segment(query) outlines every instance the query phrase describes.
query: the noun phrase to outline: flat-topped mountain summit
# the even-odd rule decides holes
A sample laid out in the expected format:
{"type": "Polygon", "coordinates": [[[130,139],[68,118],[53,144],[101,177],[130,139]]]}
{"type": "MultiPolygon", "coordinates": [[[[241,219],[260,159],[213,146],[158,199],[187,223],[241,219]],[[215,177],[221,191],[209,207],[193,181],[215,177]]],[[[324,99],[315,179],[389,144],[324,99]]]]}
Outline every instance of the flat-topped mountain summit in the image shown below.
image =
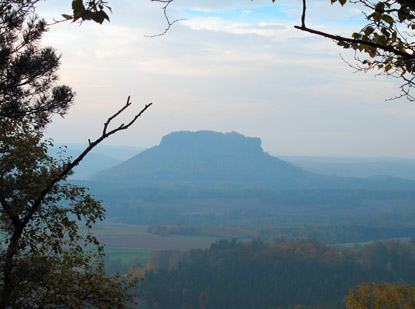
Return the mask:
{"type": "Polygon", "coordinates": [[[166,186],[184,186],[229,187],[238,186],[257,187],[293,184],[297,182],[306,181],[312,174],[265,153],[261,147],[261,139],[246,137],[236,132],[226,133],[221,133],[210,131],[200,131],[194,132],[182,131],[174,132],[163,137],[159,145],[146,150],[134,157],[112,168],[95,175],[92,179],[107,182],[119,182],[132,184],[166,186]]]}
{"type": "MultiPolygon", "coordinates": [[[[199,131],[195,132],[181,131],[171,133],[163,137],[159,145],[146,150],[126,161],[114,167],[99,173],[91,178],[92,181],[110,183],[117,185],[134,186],[167,187],[224,188],[248,188],[285,189],[308,188],[328,188],[348,186],[367,186],[369,180],[325,176],[311,173],[268,154],[261,147],[261,139],[248,137],[235,132],[227,133],[222,133],[210,131],[199,131]]],[[[370,180],[377,184],[386,180],[370,180]]]]}

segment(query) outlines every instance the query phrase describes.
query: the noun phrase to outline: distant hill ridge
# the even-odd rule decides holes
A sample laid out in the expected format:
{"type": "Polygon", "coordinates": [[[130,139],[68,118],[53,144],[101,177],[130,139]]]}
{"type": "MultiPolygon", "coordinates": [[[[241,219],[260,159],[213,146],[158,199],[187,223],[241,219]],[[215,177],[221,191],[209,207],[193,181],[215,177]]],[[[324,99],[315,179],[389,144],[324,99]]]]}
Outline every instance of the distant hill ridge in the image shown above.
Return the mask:
{"type": "MultiPolygon", "coordinates": [[[[181,131],[171,133],[163,137],[160,144],[144,151],[130,159],[114,167],[99,173],[92,177],[91,181],[129,187],[133,186],[182,187],[209,188],[219,189],[227,188],[282,189],[313,188],[364,187],[382,184],[388,185],[389,180],[368,180],[352,178],[331,177],[311,173],[268,154],[263,151],[260,138],[247,137],[235,132],[227,133],[222,133],[211,131],[181,131]]],[[[406,185],[411,182],[390,179],[393,184],[406,185]]]]}

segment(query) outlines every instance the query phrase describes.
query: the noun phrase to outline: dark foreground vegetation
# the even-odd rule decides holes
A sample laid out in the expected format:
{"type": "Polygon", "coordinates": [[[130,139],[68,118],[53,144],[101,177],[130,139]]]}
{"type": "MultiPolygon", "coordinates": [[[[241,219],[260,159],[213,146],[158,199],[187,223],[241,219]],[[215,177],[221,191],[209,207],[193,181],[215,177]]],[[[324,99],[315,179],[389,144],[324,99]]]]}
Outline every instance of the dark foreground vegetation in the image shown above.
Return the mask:
{"type": "Polygon", "coordinates": [[[313,240],[293,240],[289,241],[279,238],[272,244],[257,240],[247,242],[235,241],[218,241],[205,250],[175,251],[159,251],[152,254],[151,264],[144,268],[131,268],[129,273],[146,277],[137,290],[140,297],[140,308],[344,308],[348,291],[362,282],[390,282],[396,284],[415,284],[415,242],[401,242],[397,241],[377,242],[363,247],[359,250],[332,247],[313,240]]]}

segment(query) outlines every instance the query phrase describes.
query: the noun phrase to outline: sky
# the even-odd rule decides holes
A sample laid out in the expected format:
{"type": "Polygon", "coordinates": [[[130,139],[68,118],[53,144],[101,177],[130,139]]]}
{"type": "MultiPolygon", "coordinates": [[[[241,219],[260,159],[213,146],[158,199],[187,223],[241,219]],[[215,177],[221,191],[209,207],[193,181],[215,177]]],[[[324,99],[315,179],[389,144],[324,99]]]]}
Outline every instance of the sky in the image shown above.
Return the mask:
{"type": "MultiPolygon", "coordinates": [[[[133,104],[118,123],[125,122],[147,103],[152,102],[153,106],[128,130],[111,137],[106,144],[150,147],[158,144],[163,136],[174,131],[212,130],[222,132],[236,131],[247,136],[261,138],[264,151],[274,155],[364,157],[415,157],[415,145],[413,141],[415,126],[415,105],[404,99],[385,101],[399,93],[399,80],[354,71],[342,58],[352,63],[354,54],[340,48],[332,41],[296,30],[293,26],[300,24],[301,0],[280,0],[273,4],[271,0],[176,0],[169,7],[170,19],[185,19],[173,25],[163,37],[145,37],[163,32],[166,26],[161,5],[149,0],[110,0],[108,4],[112,7],[111,22],[100,25],[89,22],[81,24],[65,22],[53,25],[43,39],[43,44],[54,47],[61,56],[60,83],[70,85],[77,93],[75,104],[65,118],[55,117],[46,134],[59,143],[85,143],[99,136],[106,119],[124,105],[129,94],[133,104]]],[[[307,23],[309,27],[338,34],[349,35],[363,25],[361,10],[352,5],[331,5],[329,0],[309,0],[307,23]]],[[[59,18],[61,13],[70,13],[71,0],[48,0],[40,3],[37,13],[49,21],[59,18]]]]}

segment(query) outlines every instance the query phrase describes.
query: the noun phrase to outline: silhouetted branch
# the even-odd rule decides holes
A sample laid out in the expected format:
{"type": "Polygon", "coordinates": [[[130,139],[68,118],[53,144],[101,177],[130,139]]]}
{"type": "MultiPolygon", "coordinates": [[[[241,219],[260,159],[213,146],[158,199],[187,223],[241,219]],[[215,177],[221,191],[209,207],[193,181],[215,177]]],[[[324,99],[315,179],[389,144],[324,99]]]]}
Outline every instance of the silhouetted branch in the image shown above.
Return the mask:
{"type": "MultiPolygon", "coordinates": [[[[362,0],[348,0],[353,4],[359,3],[374,11],[371,15],[365,15],[369,23],[358,32],[353,33],[351,37],[346,37],[313,29],[307,27],[305,22],[306,16],[306,0],[302,0],[301,26],[293,26],[297,29],[334,40],[339,45],[346,49],[351,48],[355,51],[355,58],[357,65],[348,65],[359,71],[363,71],[376,70],[381,72],[375,75],[384,75],[393,77],[403,79],[404,83],[400,86],[401,93],[393,99],[405,97],[410,101],[415,101],[415,97],[410,94],[415,88],[414,66],[415,54],[414,34],[401,31],[399,25],[405,25],[413,30],[413,21],[415,17],[413,13],[415,6],[412,2],[404,0],[390,1],[395,4],[400,3],[400,8],[389,5],[385,5],[379,8],[370,1],[362,0]],[[369,59],[361,58],[357,54],[361,52],[370,57],[369,59]]],[[[342,5],[345,3],[340,1],[342,5]]],[[[333,0],[332,3],[337,1],[333,0]]]]}
{"type": "Polygon", "coordinates": [[[415,54],[411,54],[404,52],[402,52],[394,48],[389,45],[383,45],[376,43],[359,39],[349,38],[320,31],[316,30],[303,26],[294,26],[294,28],[314,34],[328,38],[332,39],[339,42],[345,42],[353,44],[353,43],[362,44],[373,47],[378,48],[385,51],[390,52],[408,59],[415,59],[415,54]]]}
{"type": "Polygon", "coordinates": [[[68,163],[64,169],[55,177],[51,180],[47,186],[39,195],[37,199],[33,202],[32,206],[24,218],[21,222],[21,226],[24,228],[38,208],[47,194],[49,193],[53,186],[66,177],[71,171],[75,167],[76,167],[91,150],[105,139],[114,134],[122,130],[128,129],[152,104],[152,103],[147,104],[134,116],[130,122],[126,124],[122,124],[116,128],[108,131],[108,127],[112,120],[118,116],[131,105],[130,98],[128,96],[127,102],[124,106],[113,115],[107,119],[108,120],[104,123],[104,127],[102,135],[94,141],[88,140],[89,144],[87,148],[74,160],[68,163]]]}
{"type": "Polygon", "coordinates": [[[173,24],[180,21],[185,20],[184,18],[171,21],[170,20],[167,13],[168,6],[175,0],[151,0],[152,2],[156,2],[165,3],[165,6],[162,8],[167,25],[166,29],[162,33],[154,35],[145,35],[145,37],[155,37],[162,36],[168,32],[173,24]]]}
{"type": "Polygon", "coordinates": [[[415,59],[415,54],[410,54],[406,52],[403,52],[388,45],[384,45],[369,41],[358,39],[345,37],[324,32],[313,29],[306,27],[305,23],[306,13],[306,0],[303,0],[303,6],[301,18],[301,26],[294,26],[294,28],[307,32],[328,38],[329,38],[338,42],[346,42],[352,44],[363,44],[371,47],[378,48],[385,51],[393,53],[393,54],[401,56],[408,59],[415,59]]]}
{"type": "Polygon", "coordinates": [[[303,0],[303,7],[301,20],[301,24],[302,26],[300,27],[306,28],[305,24],[306,10],[306,0],[303,0]]]}

